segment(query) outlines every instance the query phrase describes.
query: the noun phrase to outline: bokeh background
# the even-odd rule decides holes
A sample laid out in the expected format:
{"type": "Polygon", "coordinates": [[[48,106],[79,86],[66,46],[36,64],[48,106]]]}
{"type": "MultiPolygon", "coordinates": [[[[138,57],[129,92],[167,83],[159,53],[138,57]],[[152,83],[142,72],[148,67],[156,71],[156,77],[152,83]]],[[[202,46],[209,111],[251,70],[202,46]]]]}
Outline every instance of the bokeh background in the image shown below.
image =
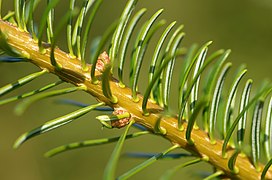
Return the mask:
{"type": "MultiPolygon", "coordinates": [[[[52,158],[44,158],[43,154],[48,150],[56,146],[76,141],[114,136],[120,134],[121,130],[113,130],[101,129],[101,125],[94,119],[98,113],[92,112],[68,125],[30,140],[17,150],[12,149],[12,145],[19,135],[49,120],[77,109],[74,107],[56,104],[53,99],[67,98],[86,103],[94,103],[95,99],[82,92],[78,92],[56,98],[49,98],[36,103],[32,106],[21,116],[14,115],[15,102],[0,107],[0,179],[7,180],[45,180],[102,179],[103,171],[115,144],[110,144],[67,152],[52,158]]],[[[186,35],[182,45],[186,47],[194,43],[202,44],[210,40],[214,42],[210,49],[213,51],[219,49],[231,49],[232,53],[229,59],[236,66],[246,62],[249,72],[248,77],[253,78],[257,85],[264,79],[271,79],[272,75],[271,69],[272,65],[272,2],[268,0],[242,0],[238,1],[232,0],[227,1],[209,0],[204,1],[192,0],[188,1],[184,0],[138,0],[137,10],[145,6],[148,10],[144,18],[150,17],[152,13],[161,8],[166,9],[161,17],[167,20],[168,24],[176,19],[179,24],[184,24],[186,35]]],[[[126,2],[125,0],[105,0],[94,22],[90,38],[101,35],[105,28],[119,16],[126,2]]],[[[170,143],[160,137],[150,135],[126,141],[123,152],[160,152],[169,147],[170,143]]],[[[39,69],[34,66],[26,63],[0,64],[0,86],[4,85],[39,69]]],[[[158,162],[130,179],[158,179],[164,171],[189,159],[185,158],[181,160],[164,160],[158,162]]],[[[183,169],[177,173],[174,179],[199,179],[198,174],[205,172],[211,172],[211,168],[206,162],[183,169]]],[[[57,80],[53,75],[46,75],[4,97],[19,94],[57,80]]],[[[121,174],[143,161],[122,156],[119,162],[117,174],[121,174]]],[[[68,0],[63,0],[57,7],[56,14],[58,19],[68,7],[68,0]]],[[[3,0],[3,13],[13,9],[13,1],[3,0]]],[[[36,12],[38,20],[45,5],[44,0],[39,7],[40,9],[36,12]]],[[[151,58],[154,45],[150,45],[145,59],[151,58]]],[[[65,32],[59,41],[59,46],[64,49],[65,32]]],[[[145,83],[146,77],[140,81],[145,83]]],[[[155,43],[158,36],[151,42],[155,43]]],[[[60,87],[69,87],[65,84],[60,87]]],[[[82,1],[78,1],[80,5],[82,1]]]]}

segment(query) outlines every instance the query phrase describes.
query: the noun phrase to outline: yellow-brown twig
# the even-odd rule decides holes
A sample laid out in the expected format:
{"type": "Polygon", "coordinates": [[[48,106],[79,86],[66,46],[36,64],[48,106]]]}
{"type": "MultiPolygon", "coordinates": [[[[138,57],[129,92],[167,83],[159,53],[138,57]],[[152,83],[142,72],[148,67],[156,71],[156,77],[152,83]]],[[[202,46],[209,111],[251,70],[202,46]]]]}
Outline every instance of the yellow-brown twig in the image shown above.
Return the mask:
{"type": "MultiPolygon", "coordinates": [[[[24,56],[29,59],[29,61],[42,69],[46,69],[51,73],[56,75],[63,80],[75,85],[76,86],[83,85],[87,88],[86,92],[97,98],[100,101],[102,101],[113,107],[122,108],[131,114],[131,117],[135,119],[136,122],[146,127],[153,132],[157,120],[160,118],[160,111],[162,110],[158,105],[148,102],[147,109],[151,112],[149,116],[144,116],[142,113],[141,105],[143,97],[139,95],[140,102],[134,102],[131,97],[131,89],[127,88],[120,88],[115,78],[110,81],[110,85],[113,95],[118,98],[118,103],[112,104],[103,94],[100,81],[96,84],[91,83],[90,71],[91,65],[87,65],[87,71],[83,71],[81,67],[81,63],[78,59],[72,58],[66,53],[57,48],[55,51],[55,57],[57,62],[62,66],[62,70],[57,70],[50,64],[50,48],[46,48],[46,53],[40,53],[37,42],[35,42],[27,32],[21,32],[18,28],[7,22],[0,20],[0,30],[6,35],[8,44],[24,56]]],[[[221,152],[223,142],[221,140],[217,140],[215,144],[211,143],[207,133],[201,130],[193,130],[191,136],[194,142],[194,147],[188,144],[185,138],[185,131],[178,130],[177,125],[177,118],[163,117],[160,124],[166,131],[164,137],[173,143],[179,144],[182,148],[194,153],[202,157],[208,157],[208,162],[218,169],[223,170],[226,175],[232,178],[252,180],[260,179],[262,173],[256,170],[247,157],[238,156],[236,163],[236,167],[239,169],[239,173],[233,174],[228,167],[228,161],[234,150],[228,150],[226,159],[222,157],[221,152]]],[[[272,179],[272,170],[268,170],[266,177],[268,179],[272,179]]],[[[95,75],[100,79],[101,74],[98,70],[95,75]]],[[[184,122],[183,125],[185,130],[188,123],[184,122]]],[[[261,171],[264,165],[260,165],[261,171]]]]}

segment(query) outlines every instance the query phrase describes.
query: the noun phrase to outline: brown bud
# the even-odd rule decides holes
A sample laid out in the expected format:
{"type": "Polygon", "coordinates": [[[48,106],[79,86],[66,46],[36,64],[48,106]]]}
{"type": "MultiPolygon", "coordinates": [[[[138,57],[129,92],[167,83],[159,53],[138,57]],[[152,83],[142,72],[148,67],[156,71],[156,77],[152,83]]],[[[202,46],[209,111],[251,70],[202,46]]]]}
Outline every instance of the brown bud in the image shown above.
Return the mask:
{"type": "MultiPolygon", "coordinates": [[[[130,118],[129,116],[128,118],[124,118],[119,120],[113,121],[111,121],[111,126],[116,128],[120,128],[124,127],[129,124],[130,118]]],[[[118,115],[126,113],[124,112],[127,112],[122,109],[116,108],[113,113],[113,115],[118,115]]]]}
{"type": "Polygon", "coordinates": [[[99,55],[96,65],[96,69],[101,72],[105,71],[104,70],[105,65],[110,63],[110,60],[108,54],[107,55],[106,51],[105,51],[99,55]]]}

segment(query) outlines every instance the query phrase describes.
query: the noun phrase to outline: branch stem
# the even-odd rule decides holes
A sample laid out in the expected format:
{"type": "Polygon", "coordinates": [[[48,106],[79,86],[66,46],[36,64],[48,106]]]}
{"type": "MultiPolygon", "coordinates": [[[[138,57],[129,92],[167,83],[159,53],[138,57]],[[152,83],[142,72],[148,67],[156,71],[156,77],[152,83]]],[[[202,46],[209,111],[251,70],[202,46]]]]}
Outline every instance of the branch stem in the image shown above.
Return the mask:
{"type": "MultiPolygon", "coordinates": [[[[116,104],[112,103],[108,98],[103,95],[102,89],[101,76],[102,74],[98,71],[94,72],[98,81],[97,85],[92,83],[90,75],[91,65],[87,64],[86,67],[87,71],[82,69],[80,60],[71,57],[68,53],[64,52],[57,48],[55,50],[55,59],[62,67],[61,71],[56,70],[50,63],[50,47],[45,47],[45,53],[41,53],[37,42],[31,38],[30,34],[26,32],[23,32],[11,24],[0,19],[0,30],[6,35],[8,44],[20,53],[29,55],[28,60],[40,68],[56,75],[62,80],[78,86],[86,86],[86,92],[112,107],[117,108],[121,107],[130,113],[135,122],[144,126],[148,129],[153,132],[157,121],[161,116],[162,109],[157,105],[150,102],[147,103],[148,110],[151,114],[148,116],[143,116],[142,107],[143,96],[138,95],[140,101],[136,102],[131,98],[131,89],[127,88],[120,88],[117,79],[112,78],[110,82],[110,86],[113,95],[117,97],[118,101],[116,104]]],[[[223,141],[218,139],[213,145],[205,131],[192,129],[191,138],[194,142],[194,145],[189,145],[185,137],[185,131],[178,130],[178,123],[177,118],[169,117],[161,117],[160,127],[166,129],[166,133],[164,137],[173,143],[178,145],[182,148],[199,155],[201,157],[209,156],[209,162],[217,169],[223,170],[224,174],[231,178],[246,179],[261,179],[261,171],[257,171],[247,158],[238,155],[235,166],[240,169],[238,174],[233,174],[228,167],[228,162],[235,150],[229,148],[226,154],[228,158],[223,158],[221,152],[223,141]]],[[[272,179],[272,170],[268,170],[266,177],[268,179],[272,179]]],[[[187,123],[183,122],[182,126],[186,129],[187,127],[187,123]]],[[[264,166],[260,165],[261,170],[263,170],[264,166]]]]}

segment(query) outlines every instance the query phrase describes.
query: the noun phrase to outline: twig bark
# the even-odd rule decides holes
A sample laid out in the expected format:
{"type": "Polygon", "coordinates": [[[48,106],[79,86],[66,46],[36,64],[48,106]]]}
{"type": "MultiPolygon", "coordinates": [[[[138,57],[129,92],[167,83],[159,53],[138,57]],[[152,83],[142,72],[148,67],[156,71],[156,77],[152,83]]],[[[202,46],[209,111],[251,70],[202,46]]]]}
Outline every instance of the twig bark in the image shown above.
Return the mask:
{"type": "MultiPolygon", "coordinates": [[[[0,19],[0,31],[5,34],[7,38],[7,42],[12,48],[16,49],[19,53],[41,69],[45,69],[56,75],[61,79],[77,86],[85,85],[87,89],[86,92],[97,98],[100,101],[102,101],[115,108],[121,108],[129,112],[132,118],[138,123],[153,131],[157,121],[160,117],[160,113],[162,110],[158,105],[148,102],[148,110],[151,112],[149,116],[144,116],[142,113],[141,105],[143,97],[139,94],[139,102],[134,102],[131,97],[132,91],[128,88],[120,88],[117,80],[113,78],[110,82],[110,85],[113,95],[118,98],[118,103],[113,104],[103,95],[100,78],[102,72],[96,71],[96,75],[99,80],[98,84],[91,83],[90,70],[92,65],[87,65],[87,70],[83,71],[81,67],[81,63],[78,59],[70,57],[68,54],[57,48],[55,50],[55,57],[57,62],[62,66],[62,70],[58,70],[53,67],[50,62],[50,46],[45,46],[46,52],[42,54],[39,50],[38,44],[34,41],[29,33],[20,31],[17,27],[0,19]]],[[[179,144],[182,148],[202,157],[208,157],[208,162],[218,169],[222,170],[229,177],[233,179],[242,179],[253,180],[260,179],[261,175],[261,171],[257,171],[247,157],[237,156],[236,167],[239,169],[239,173],[233,174],[228,167],[228,163],[230,156],[234,153],[234,149],[229,149],[227,153],[227,158],[223,158],[221,152],[223,141],[218,139],[215,144],[211,143],[207,133],[201,130],[193,130],[191,136],[194,142],[193,146],[188,144],[185,137],[185,132],[187,125],[186,121],[183,124],[185,131],[178,130],[177,121],[177,117],[162,117],[160,125],[166,130],[166,134],[162,136],[175,144],[179,144]]],[[[266,177],[268,179],[272,179],[272,170],[268,170],[266,177]]],[[[260,164],[261,170],[265,167],[260,164]]]]}

